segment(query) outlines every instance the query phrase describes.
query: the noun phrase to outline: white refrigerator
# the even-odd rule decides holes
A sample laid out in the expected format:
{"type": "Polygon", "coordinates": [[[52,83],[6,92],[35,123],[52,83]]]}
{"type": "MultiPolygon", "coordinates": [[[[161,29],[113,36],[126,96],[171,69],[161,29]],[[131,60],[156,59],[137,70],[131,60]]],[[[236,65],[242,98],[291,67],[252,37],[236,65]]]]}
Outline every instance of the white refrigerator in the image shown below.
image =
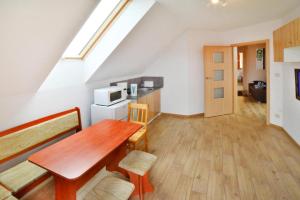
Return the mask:
{"type": "Polygon", "coordinates": [[[101,121],[105,119],[126,120],[127,120],[128,110],[128,104],[130,101],[131,100],[126,100],[121,102],[120,102],[110,106],[104,106],[93,104],[91,106],[91,118],[92,124],[94,124],[101,121]]]}

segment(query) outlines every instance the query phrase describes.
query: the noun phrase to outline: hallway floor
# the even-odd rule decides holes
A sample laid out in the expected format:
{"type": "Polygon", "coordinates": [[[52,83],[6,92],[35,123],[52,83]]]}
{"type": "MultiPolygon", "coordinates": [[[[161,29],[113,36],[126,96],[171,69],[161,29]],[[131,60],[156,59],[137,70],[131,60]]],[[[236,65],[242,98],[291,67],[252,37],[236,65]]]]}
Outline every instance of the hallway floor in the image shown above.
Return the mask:
{"type": "MultiPolygon", "coordinates": [[[[244,104],[238,114],[211,118],[196,117],[185,118],[167,115],[162,115],[149,126],[150,146],[150,151],[159,157],[149,176],[155,187],[155,193],[146,194],[146,200],[165,200],[204,199],[211,200],[258,199],[272,200],[277,199],[296,200],[300,199],[300,148],[281,129],[265,125],[264,104],[256,104],[246,99],[241,98],[240,102],[244,104]]],[[[53,183],[49,182],[40,190],[33,193],[24,199],[30,200],[43,199],[41,200],[53,199],[54,195],[53,183]]]]}

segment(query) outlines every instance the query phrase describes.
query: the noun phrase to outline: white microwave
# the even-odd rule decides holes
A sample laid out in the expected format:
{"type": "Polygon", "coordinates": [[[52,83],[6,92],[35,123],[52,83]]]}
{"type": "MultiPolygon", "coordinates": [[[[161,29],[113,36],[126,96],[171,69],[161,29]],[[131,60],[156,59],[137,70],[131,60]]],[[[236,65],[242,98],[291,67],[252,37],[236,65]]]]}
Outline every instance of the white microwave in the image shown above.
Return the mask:
{"type": "Polygon", "coordinates": [[[95,89],[94,92],[94,104],[105,106],[109,106],[115,104],[124,100],[127,98],[127,89],[125,92],[125,88],[120,87],[116,86],[106,87],[108,88],[95,89]]]}

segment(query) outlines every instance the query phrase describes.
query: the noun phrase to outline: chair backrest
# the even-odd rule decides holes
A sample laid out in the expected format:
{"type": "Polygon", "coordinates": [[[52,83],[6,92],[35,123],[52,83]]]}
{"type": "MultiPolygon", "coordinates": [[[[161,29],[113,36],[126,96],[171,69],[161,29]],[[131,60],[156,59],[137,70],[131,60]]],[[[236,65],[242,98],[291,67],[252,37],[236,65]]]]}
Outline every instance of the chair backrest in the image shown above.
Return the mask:
{"type": "Polygon", "coordinates": [[[77,132],[82,129],[80,115],[80,111],[78,107],[73,109],[69,110],[35,120],[30,122],[7,130],[0,132],[0,163],[4,162],[18,156],[59,137],[71,131],[75,131],[77,132]]]}
{"type": "Polygon", "coordinates": [[[135,123],[140,124],[146,128],[147,128],[148,118],[148,104],[128,103],[128,121],[131,122],[135,123]]]}

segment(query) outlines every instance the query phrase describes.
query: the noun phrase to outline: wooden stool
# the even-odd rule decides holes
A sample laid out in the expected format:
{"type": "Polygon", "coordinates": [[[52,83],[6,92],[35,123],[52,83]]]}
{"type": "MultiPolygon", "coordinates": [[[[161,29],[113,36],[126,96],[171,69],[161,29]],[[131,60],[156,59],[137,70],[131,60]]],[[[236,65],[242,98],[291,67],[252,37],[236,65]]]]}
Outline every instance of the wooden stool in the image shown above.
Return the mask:
{"type": "Polygon", "coordinates": [[[129,103],[128,106],[128,121],[134,123],[141,124],[143,127],[139,130],[133,135],[129,138],[129,148],[135,150],[136,148],[137,143],[138,143],[142,140],[144,140],[144,151],[148,152],[148,142],[147,133],[148,113],[148,105],[146,104],[129,103]]]}
{"type": "Polygon", "coordinates": [[[117,178],[113,176],[106,176],[85,196],[84,200],[127,200],[131,195],[135,188],[133,184],[127,181],[117,178]]]}
{"type": "Polygon", "coordinates": [[[154,190],[153,186],[152,185],[149,181],[148,174],[147,174],[150,169],[153,165],[157,158],[156,156],[142,151],[133,150],[119,163],[119,167],[120,167],[128,171],[130,179],[131,182],[135,185],[135,189],[132,195],[139,195],[140,199],[143,200],[144,196],[144,193],[149,192],[153,192],[154,190]]]}

